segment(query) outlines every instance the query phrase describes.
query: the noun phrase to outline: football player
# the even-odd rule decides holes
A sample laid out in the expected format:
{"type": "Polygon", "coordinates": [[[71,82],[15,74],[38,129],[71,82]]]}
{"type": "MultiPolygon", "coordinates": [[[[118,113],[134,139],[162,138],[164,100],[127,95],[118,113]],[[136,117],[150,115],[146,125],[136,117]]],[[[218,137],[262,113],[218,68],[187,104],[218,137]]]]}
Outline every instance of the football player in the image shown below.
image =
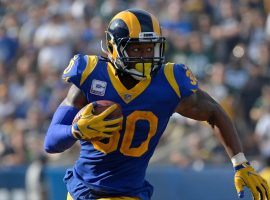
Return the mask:
{"type": "Polygon", "coordinates": [[[165,39],[162,35],[159,23],[155,16],[143,10],[131,9],[118,13],[111,21],[106,32],[106,58],[94,55],[76,55],[65,70],[62,78],[73,84],[64,100],[55,113],[46,135],[44,147],[48,153],[55,153],[62,152],[69,148],[79,139],[81,146],[80,155],[73,168],[67,170],[64,180],[68,190],[68,199],[100,199],[115,200],[119,199],[134,200],[138,199],[149,200],[153,192],[153,188],[145,179],[145,174],[148,163],[163,132],[172,114],[176,112],[186,117],[201,121],[206,121],[213,127],[217,127],[220,131],[219,138],[232,162],[235,170],[235,186],[240,198],[244,196],[244,186],[249,187],[255,200],[270,198],[270,194],[268,186],[264,179],[256,173],[244,155],[236,130],[228,116],[216,101],[198,87],[198,82],[188,67],[182,64],[165,63],[164,56],[165,39]],[[106,116],[113,112],[117,106],[113,105],[98,115],[92,115],[93,102],[100,100],[109,100],[120,104],[122,108],[122,117],[105,121],[106,116]],[[72,123],[74,117],[79,110],[86,106],[80,118],[76,123],[72,123]]]}

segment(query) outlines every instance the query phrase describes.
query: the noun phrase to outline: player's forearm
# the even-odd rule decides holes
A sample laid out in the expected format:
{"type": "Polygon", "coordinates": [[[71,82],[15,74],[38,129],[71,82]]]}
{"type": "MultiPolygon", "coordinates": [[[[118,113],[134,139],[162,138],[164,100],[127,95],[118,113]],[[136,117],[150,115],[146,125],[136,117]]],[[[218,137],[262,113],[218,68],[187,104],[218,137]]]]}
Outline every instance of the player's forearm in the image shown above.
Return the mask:
{"type": "Polygon", "coordinates": [[[71,132],[71,127],[72,121],[74,117],[78,111],[76,108],[68,106],[60,106],[56,111],[54,115],[51,123],[49,127],[45,138],[44,147],[45,151],[49,153],[57,153],[62,152],[71,147],[76,141],[71,132]]]}
{"type": "Polygon", "coordinates": [[[215,125],[220,130],[217,133],[219,139],[223,145],[225,147],[226,151],[230,157],[230,158],[235,155],[242,151],[242,147],[236,130],[232,122],[228,116],[223,109],[219,106],[218,107],[215,111],[211,117],[209,122],[211,125],[215,125]]]}
{"type": "Polygon", "coordinates": [[[51,153],[59,153],[64,151],[72,146],[76,141],[76,139],[72,136],[71,131],[71,127],[72,126],[68,125],[55,124],[50,126],[46,135],[44,144],[44,148],[46,152],[51,153]]]}

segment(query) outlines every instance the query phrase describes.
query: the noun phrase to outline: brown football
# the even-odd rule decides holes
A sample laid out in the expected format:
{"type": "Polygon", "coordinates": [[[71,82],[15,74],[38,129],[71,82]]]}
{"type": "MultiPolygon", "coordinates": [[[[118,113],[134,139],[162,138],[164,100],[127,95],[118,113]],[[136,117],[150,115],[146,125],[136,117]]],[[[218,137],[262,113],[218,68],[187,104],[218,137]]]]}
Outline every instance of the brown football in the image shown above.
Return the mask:
{"type": "MultiPolygon", "coordinates": [[[[112,101],[108,100],[98,100],[100,101],[91,102],[94,104],[92,113],[95,115],[97,115],[101,113],[112,105],[114,104],[118,105],[117,106],[116,110],[115,110],[109,115],[104,119],[113,119],[118,118],[122,116],[122,110],[120,105],[112,101]]],[[[81,115],[81,114],[87,106],[87,105],[81,109],[76,115],[73,120],[73,123],[75,123],[80,119],[81,115]]]]}

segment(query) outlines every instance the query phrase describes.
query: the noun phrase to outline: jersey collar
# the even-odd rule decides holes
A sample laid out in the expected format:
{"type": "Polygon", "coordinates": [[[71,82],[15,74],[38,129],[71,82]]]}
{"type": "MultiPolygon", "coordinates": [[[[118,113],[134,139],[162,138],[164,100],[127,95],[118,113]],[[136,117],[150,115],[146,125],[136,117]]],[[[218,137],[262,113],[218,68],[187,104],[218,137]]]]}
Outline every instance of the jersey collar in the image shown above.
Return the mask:
{"type": "Polygon", "coordinates": [[[132,88],[128,90],[122,83],[118,77],[119,76],[115,76],[115,70],[111,63],[108,62],[108,68],[107,66],[109,76],[112,83],[112,84],[119,95],[126,104],[127,104],[133,100],[143,92],[147,88],[151,81],[151,79],[148,79],[142,80],[132,88]]]}

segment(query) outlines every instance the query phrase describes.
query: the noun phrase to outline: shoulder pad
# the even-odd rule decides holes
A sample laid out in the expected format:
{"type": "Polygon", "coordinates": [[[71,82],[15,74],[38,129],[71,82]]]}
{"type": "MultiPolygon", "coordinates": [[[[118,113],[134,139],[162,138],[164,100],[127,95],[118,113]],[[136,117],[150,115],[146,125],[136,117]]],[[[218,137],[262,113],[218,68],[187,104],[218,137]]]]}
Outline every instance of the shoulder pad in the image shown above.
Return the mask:
{"type": "Polygon", "coordinates": [[[164,68],[164,72],[167,79],[169,83],[176,93],[179,98],[182,98],[188,96],[197,91],[198,87],[198,83],[197,80],[190,70],[186,65],[182,64],[167,63],[164,68]]]}
{"type": "Polygon", "coordinates": [[[178,85],[175,79],[174,74],[174,65],[176,64],[172,63],[166,63],[164,67],[164,73],[169,83],[179,98],[180,98],[180,90],[178,85]]]}
{"type": "Polygon", "coordinates": [[[64,71],[62,77],[65,81],[70,82],[74,84],[78,87],[79,87],[84,83],[87,78],[92,72],[97,64],[98,60],[98,57],[96,56],[91,56],[79,54],[77,54],[71,59],[69,64],[68,66],[64,71]]]}

